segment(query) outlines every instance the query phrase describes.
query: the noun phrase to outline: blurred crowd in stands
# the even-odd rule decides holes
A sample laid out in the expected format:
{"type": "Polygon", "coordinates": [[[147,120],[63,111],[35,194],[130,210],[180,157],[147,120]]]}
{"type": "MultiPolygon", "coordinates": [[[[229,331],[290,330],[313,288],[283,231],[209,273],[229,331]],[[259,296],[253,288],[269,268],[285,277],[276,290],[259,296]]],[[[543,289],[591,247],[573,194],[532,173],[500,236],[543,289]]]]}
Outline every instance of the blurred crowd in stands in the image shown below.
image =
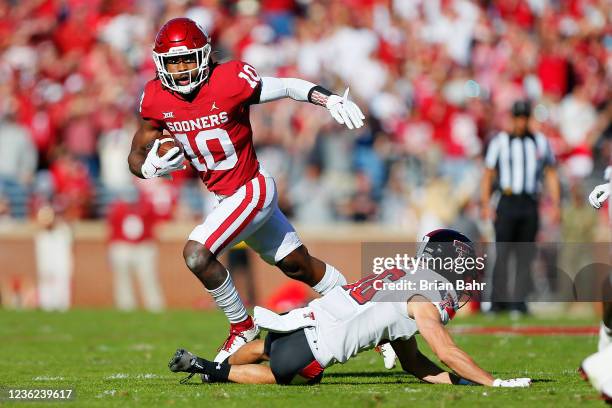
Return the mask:
{"type": "MultiPolygon", "coordinates": [[[[251,63],[262,76],[300,77],[341,93],[349,85],[351,96],[367,114],[367,126],[357,131],[342,130],[321,107],[284,100],[251,108],[255,143],[263,166],[277,178],[282,208],[295,221],[315,225],[338,221],[370,221],[417,232],[436,224],[452,224],[459,217],[477,218],[476,197],[486,143],[495,132],[508,128],[512,102],[526,98],[533,101],[533,129],[543,132],[553,144],[566,194],[565,207],[582,206],[591,187],[601,178],[612,152],[612,11],[609,0],[233,0],[0,0],[0,225],[29,217],[49,201],[68,220],[105,217],[109,204],[118,198],[139,197],[151,201],[159,218],[197,221],[206,213],[207,200],[200,182],[188,169],[173,179],[138,180],[129,174],[126,159],[138,120],[137,107],[144,84],[156,75],[150,49],[158,28],[170,18],[186,16],[199,22],[211,34],[215,60],[240,59],[251,63]]],[[[606,210],[592,216],[606,217],[606,210]]]]}

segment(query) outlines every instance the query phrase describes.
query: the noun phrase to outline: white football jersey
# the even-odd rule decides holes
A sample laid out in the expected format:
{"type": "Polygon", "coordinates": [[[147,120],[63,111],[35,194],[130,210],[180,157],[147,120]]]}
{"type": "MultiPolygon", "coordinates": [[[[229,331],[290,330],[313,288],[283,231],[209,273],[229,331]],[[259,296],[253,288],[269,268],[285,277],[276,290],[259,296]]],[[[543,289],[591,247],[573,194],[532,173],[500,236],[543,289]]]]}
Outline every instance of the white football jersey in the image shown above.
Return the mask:
{"type": "Polygon", "coordinates": [[[324,296],[309,303],[309,307],[314,314],[315,326],[304,329],[314,356],[321,365],[326,367],[337,362],[343,363],[361,351],[375,347],[383,340],[409,339],[418,332],[416,321],[408,316],[407,303],[408,299],[417,294],[423,295],[435,304],[440,312],[442,322],[446,324],[455,312],[449,309],[448,295],[456,296],[454,291],[438,290],[422,290],[417,287],[415,290],[392,293],[378,290],[381,282],[395,282],[405,279],[414,281],[415,277],[402,270],[397,269],[367,276],[355,283],[335,288],[324,296]],[[379,281],[378,286],[373,283],[379,281]]]}

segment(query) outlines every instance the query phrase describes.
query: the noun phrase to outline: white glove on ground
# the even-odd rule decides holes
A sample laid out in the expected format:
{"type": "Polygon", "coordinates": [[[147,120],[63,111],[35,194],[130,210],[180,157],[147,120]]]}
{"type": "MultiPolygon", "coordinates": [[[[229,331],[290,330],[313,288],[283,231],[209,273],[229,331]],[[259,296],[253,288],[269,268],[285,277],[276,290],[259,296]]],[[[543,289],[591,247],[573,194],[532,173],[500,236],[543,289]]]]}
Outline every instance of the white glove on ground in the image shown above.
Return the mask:
{"type": "Polygon", "coordinates": [[[141,172],[144,178],[149,179],[155,177],[168,176],[172,171],[181,170],[185,168],[183,164],[184,156],[180,152],[179,147],[173,147],[160,158],[157,153],[160,145],[168,141],[172,141],[172,138],[166,138],[162,139],[156,139],[141,168],[141,172]]]}
{"type": "Polygon", "coordinates": [[[347,88],[343,97],[336,95],[330,95],[327,100],[326,107],[334,119],[340,124],[345,124],[350,129],[359,128],[363,126],[365,117],[362,112],[356,104],[348,99],[349,88],[347,88]]]}

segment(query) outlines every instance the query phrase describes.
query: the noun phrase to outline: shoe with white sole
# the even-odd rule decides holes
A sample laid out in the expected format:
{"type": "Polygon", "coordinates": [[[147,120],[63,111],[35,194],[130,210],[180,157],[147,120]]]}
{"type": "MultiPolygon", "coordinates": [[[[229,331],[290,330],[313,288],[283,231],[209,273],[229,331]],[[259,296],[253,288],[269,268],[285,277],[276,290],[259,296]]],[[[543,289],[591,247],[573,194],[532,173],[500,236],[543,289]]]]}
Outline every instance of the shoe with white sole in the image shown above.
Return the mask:
{"type": "Polygon", "coordinates": [[[378,346],[374,350],[380,353],[383,358],[385,368],[389,370],[393,369],[396,365],[396,360],[397,356],[390,343],[385,343],[378,346]]]}
{"type": "Polygon", "coordinates": [[[258,338],[259,334],[259,327],[254,322],[250,315],[245,321],[237,323],[232,323],[230,326],[230,331],[229,335],[223,344],[219,349],[218,353],[213,362],[223,362],[233,354],[245,344],[258,338]]]}

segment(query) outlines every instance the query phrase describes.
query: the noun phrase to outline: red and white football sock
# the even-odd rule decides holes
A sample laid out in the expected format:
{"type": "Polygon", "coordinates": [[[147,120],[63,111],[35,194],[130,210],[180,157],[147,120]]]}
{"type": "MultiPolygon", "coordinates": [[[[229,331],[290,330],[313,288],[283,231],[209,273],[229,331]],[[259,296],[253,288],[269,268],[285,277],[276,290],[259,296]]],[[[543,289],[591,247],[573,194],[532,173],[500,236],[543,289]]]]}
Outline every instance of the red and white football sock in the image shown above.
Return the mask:
{"type": "Polygon", "coordinates": [[[227,278],[218,288],[211,290],[206,290],[211,294],[219,308],[223,310],[228,319],[232,324],[241,322],[246,320],[248,316],[246,309],[237,291],[229,272],[228,273],[227,278]]]}
{"type": "Polygon", "coordinates": [[[347,280],[337,269],[327,263],[325,273],[323,277],[316,285],[312,287],[318,294],[324,295],[337,286],[341,286],[347,284],[347,280]]]}

